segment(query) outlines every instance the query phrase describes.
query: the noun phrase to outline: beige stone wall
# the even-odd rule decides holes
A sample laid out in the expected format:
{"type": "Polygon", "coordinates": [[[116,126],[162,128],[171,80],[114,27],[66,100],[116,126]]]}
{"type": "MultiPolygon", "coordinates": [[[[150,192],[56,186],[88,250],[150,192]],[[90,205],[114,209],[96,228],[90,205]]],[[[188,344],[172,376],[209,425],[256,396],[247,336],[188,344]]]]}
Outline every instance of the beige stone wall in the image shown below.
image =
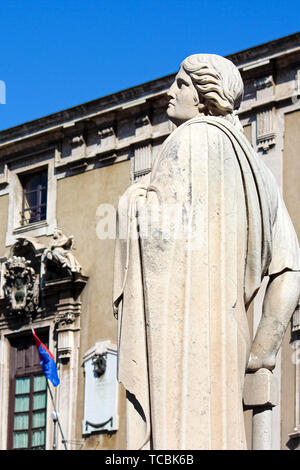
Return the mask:
{"type": "MultiPolygon", "coordinates": [[[[117,207],[119,197],[130,184],[130,160],[121,163],[104,167],[59,180],[57,187],[57,222],[59,227],[63,229],[64,233],[74,235],[76,249],[75,254],[83,268],[84,274],[89,275],[89,280],[83,292],[82,299],[80,365],[84,353],[98,341],[110,339],[116,345],[117,337],[117,322],[112,313],[112,294],[113,276],[114,240],[98,240],[96,229],[99,219],[96,215],[97,207],[101,204],[111,204],[117,207]]],[[[120,389],[120,429],[114,436],[100,435],[85,439],[85,448],[96,449],[125,448],[125,403],[124,392],[120,389]]],[[[79,380],[78,386],[79,392],[77,426],[76,424],[77,434],[76,439],[81,440],[81,424],[83,417],[83,387],[84,383],[83,370],[81,367],[78,374],[79,380]]]]}
{"type": "Polygon", "coordinates": [[[285,114],[284,148],[283,153],[283,196],[288,210],[293,222],[299,238],[300,236],[300,219],[299,215],[300,211],[300,186],[299,182],[300,168],[300,111],[296,111],[291,113],[285,114]]]}
{"type": "Polygon", "coordinates": [[[0,230],[0,256],[4,256],[7,250],[5,246],[6,233],[7,229],[8,212],[8,208],[9,200],[8,195],[5,195],[0,197],[0,213],[1,217],[0,230]]]}
{"type": "Polygon", "coordinates": [[[115,240],[99,240],[96,233],[96,228],[100,218],[96,216],[97,207],[101,204],[113,204],[116,208],[119,197],[130,184],[130,162],[126,161],[118,164],[105,167],[59,180],[57,186],[57,223],[64,233],[74,235],[76,251],[74,253],[82,266],[84,274],[90,277],[83,294],[82,326],[84,333],[82,340],[82,350],[88,350],[97,341],[109,339],[116,342],[116,322],[112,314],[112,290],[113,272],[112,268],[115,240]]]}
{"type": "MultiPolygon", "coordinates": [[[[300,111],[297,111],[285,114],[284,125],[283,171],[283,197],[297,233],[300,240],[300,187],[299,183],[300,167],[300,111]]],[[[285,335],[282,350],[282,369],[281,394],[282,412],[281,435],[281,448],[286,449],[290,446],[294,446],[297,442],[289,442],[288,434],[292,432],[295,425],[295,366],[292,360],[294,350],[291,346],[291,328],[289,327],[285,335]]]]}
{"type": "Polygon", "coordinates": [[[253,125],[249,124],[243,127],[244,133],[249,142],[252,144],[252,126],[253,125]]]}

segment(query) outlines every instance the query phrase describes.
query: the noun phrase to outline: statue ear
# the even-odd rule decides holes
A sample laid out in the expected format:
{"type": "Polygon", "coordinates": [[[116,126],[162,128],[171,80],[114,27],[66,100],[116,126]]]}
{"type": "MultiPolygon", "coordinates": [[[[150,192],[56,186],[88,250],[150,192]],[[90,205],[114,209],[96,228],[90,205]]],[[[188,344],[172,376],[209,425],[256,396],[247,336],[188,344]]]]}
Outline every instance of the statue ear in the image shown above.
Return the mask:
{"type": "MultiPolygon", "coordinates": [[[[206,112],[207,106],[206,102],[203,96],[197,92],[197,98],[199,114],[200,113],[202,114],[206,112]]],[[[196,103],[196,98],[195,101],[196,103]]]]}
{"type": "Polygon", "coordinates": [[[199,113],[204,114],[206,113],[207,107],[205,103],[203,103],[199,102],[198,107],[199,113]]]}

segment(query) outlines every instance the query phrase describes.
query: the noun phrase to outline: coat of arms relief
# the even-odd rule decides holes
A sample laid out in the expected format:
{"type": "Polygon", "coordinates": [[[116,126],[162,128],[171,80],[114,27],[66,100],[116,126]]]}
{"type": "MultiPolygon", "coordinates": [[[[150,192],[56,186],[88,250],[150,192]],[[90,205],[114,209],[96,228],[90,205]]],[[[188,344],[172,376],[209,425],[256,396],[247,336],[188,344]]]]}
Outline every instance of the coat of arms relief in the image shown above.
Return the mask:
{"type": "Polygon", "coordinates": [[[68,282],[73,286],[76,276],[80,277],[82,268],[73,253],[73,236],[67,236],[57,227],[48,247],[41,243],[35,238],[19,238],[15,244],[11,247],[10,252],[3,265],[1,282],[5,304],[5,315],[13,321],[24,321],[32,319],[38,313],[45,313],[47,309],[51,311],[56,311],[56,320],[59,324],[62,320],[71,324],[78,313],[79,304],[73,305],[74,299],[61,308],[56,305],[49,307],[49,302],[56,302],[54,292],[66,290],[68,282]],[[45,299],[53,294],[52,301],[45,299]]]}
{"type": "Polygon", "coordinates": [[[4,294],[8,302],[8,310],[11,315],[23,315],[27,316],[32,314],[38,306],[39,302],[39,279],[33,267],[31,267],[31,261],[19,256],[13,256],[6,261],[4,277],[5,281],[3,288],[4,294]]]}

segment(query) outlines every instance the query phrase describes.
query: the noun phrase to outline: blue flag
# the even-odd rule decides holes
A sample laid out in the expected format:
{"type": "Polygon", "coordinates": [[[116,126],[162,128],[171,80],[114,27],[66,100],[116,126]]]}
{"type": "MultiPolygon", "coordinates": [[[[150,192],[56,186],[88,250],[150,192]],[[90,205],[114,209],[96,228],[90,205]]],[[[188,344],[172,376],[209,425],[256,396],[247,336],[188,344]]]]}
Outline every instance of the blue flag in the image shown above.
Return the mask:
{"type": "Polygon", "coordinates": [[[58,377],[56,363],[53,355],[48,349],[40,340],[37,336],[33,328],[32,331],[36,344],[41,362],[40,363],[43,371],[47,379],[51,381],[51,383],[55,386],[59,385],[60,381],[58,377]]]}

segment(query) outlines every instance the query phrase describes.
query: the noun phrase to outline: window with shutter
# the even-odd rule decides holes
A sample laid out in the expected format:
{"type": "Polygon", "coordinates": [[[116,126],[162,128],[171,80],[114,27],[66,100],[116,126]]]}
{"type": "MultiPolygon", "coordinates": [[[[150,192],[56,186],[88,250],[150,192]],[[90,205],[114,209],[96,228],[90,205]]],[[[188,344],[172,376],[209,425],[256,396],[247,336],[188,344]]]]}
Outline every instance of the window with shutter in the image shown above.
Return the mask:
{"type": "MultiPolygon", "coordinates": [[[[32,335],[17,337],[11,340],[10,365],[10,395],[9,418],[8,441],[8,449],[24,449],[41,450],[45,449],[46,441],[46,426],[47,392],[46,380],[41,370],[39,355],[33,339],[32,335]]],[[[48,337],[44,334],[40,334],[41,339],[46,345],[48,337]]]]}

